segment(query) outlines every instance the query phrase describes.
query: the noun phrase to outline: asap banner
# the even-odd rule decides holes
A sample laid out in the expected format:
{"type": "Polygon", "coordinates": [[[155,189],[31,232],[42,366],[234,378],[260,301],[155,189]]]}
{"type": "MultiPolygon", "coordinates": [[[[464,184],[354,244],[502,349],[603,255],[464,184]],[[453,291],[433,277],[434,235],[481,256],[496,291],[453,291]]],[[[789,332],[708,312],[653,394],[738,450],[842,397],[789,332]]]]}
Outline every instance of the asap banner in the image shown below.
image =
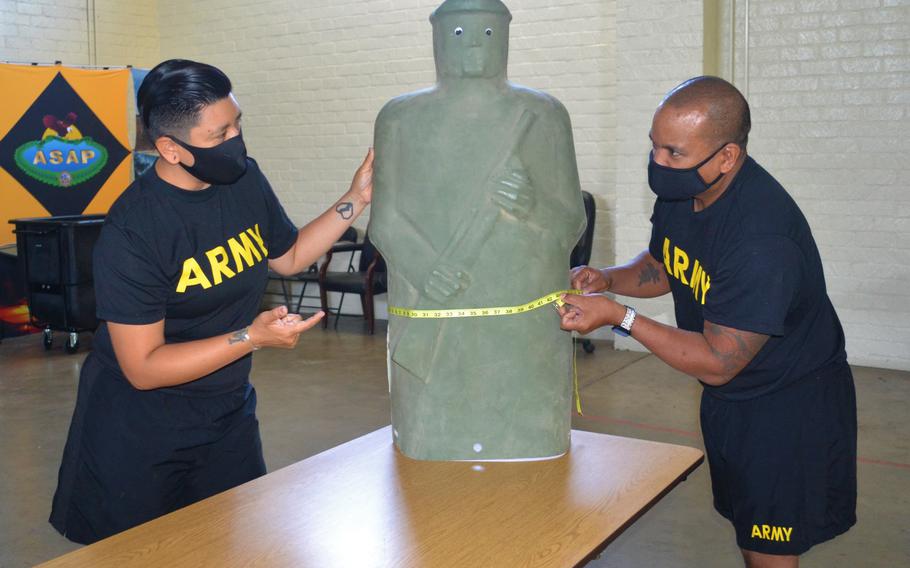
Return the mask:
{"type": "Polygon", "coordinates": [[[13,218],[104,213],[130,182],[132,165],[128,127],[129,70],[91,70],[52,66],[32,66],[0,64],[0,90],[3,94],[3,103],[0,107],[0,245],[15,242],[11,226],[6,221],[13,218]]]}

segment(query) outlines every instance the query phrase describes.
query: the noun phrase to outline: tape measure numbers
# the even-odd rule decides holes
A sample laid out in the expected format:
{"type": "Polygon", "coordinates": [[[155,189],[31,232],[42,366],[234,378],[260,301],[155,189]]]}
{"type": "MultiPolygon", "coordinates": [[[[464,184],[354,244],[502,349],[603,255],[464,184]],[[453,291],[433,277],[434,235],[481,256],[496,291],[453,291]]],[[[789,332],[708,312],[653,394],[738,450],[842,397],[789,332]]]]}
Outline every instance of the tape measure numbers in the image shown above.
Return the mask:
{"type": "Polygon", "coordinates": [[[500,316],[515,315],[532,311],[550,304],[562,305],[561,295],[570,294],[579,295],[584,293],[580,290],[559,290],[546,295],[525,304],[514,306],[478,308],[464,308],[439,310],[421,309],[413,309],[397,307],[388,307],[388,314],[396,316],[417,319],[438,319],[500,316]]]}
{"type": "MultiPolygon", "coordinates": [[[[464,308],[437,310],[423,309],[413,309],[397,307],[388,307],[388,314],[400,317],[416,319],[439,319],[462,318],[505,316],[516,315],[529,312],[551,304],[561,306],[566,303],[562,300],[562,295],[582,295],[583,291],[575,289],[567,289],[553,292],[525,304],[514,306],[478,308],[464,308]]],[[[576,409],[579,415],[583,415],[581,405],[578,381],[577,364],[577,349],[573,341],[573,381],[576,409]]]]}

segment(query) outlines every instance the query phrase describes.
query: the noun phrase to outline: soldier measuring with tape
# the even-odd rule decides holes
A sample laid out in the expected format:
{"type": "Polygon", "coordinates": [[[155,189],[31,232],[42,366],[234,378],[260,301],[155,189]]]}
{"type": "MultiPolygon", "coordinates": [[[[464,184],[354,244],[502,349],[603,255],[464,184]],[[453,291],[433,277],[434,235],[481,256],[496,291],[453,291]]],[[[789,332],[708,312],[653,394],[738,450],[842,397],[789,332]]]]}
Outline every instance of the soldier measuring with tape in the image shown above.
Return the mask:
{"type": "Polygon", "coordinates": [[[796,567],[803,552],[848,530],[856,521],[856,406],[853,379],[847,361],[841,325],[827,294],[820,256],[806,219],[783,187],[745,152],[751,122],[748,104],[736,87],[717,77],[698,77],[682,83],[667,95],[654,114],[650,136],[653,146],[648,167],[649,185],[656,195],[650,246],[629,264],[601,269],[578,267],[572,271],[572,285],[589,294],[566,296],[561,312],[563,329],[585,333],[607,324],[632,337],[669,365],[698,379],[704,386],[701,404],[701,425],[710,466],[715,508],[732,523],[747,567],[796,567]],[[678,328],[653,321],[599,293],[605,292],[634,297],[656,297],[672,292],[678,328]]]}

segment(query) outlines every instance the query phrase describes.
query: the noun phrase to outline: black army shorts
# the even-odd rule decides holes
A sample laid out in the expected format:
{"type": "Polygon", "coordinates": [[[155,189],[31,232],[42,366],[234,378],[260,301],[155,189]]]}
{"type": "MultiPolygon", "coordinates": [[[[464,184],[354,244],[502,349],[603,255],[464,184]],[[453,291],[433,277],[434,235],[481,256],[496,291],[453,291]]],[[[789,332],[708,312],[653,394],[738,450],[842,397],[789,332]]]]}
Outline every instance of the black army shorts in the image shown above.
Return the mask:
{"type": "Polygon", "coordinates": [[[739,548],[766,554],[800,555],[813,546],[845,532],[856,523],[857,483],[856,479],[857,435],[855,390],[851,371],[847,363],[839,363],[805,377],[781,390],[746,401],[727,401],[704,392],[701,404],[701,423],[710,469],[715,509],[734,524],[739,548]]]}

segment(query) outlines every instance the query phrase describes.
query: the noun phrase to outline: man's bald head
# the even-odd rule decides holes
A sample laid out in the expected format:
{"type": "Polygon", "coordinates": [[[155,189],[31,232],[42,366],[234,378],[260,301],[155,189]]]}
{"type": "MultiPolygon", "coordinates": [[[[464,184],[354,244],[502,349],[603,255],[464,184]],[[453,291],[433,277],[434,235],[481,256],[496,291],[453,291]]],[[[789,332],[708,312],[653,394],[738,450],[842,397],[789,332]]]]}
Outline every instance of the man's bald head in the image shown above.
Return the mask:
{"type": "Polygon", "coordinates": [[[671,107],[678,110],[695,110],[703,112],[707,118],[705,135],[709,137],[712,144],[717,146],[727,143],[735,143],[745,150],[751,126],[750,112],[748,103],[736,87],[725,80],[715,76],[701,76],[687,80],[669,92],[661,103],[660,107],[671,107]]]}

